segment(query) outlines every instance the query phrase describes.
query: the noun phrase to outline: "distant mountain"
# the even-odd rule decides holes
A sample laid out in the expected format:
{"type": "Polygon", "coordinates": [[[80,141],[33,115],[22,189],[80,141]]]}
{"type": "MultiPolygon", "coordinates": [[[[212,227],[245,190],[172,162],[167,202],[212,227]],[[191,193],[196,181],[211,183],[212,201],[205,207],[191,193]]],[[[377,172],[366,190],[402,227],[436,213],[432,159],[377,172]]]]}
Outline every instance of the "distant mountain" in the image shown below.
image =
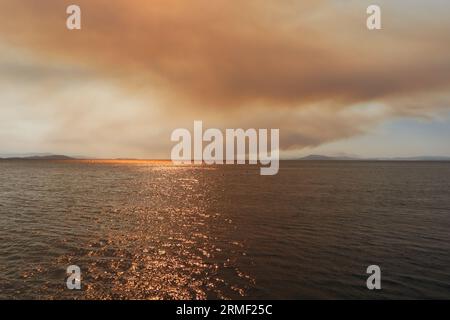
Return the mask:
{"type": "Polygon", "coordinates": [[[358,160],[363,161],[450,161],[450,157],[442,156],[429,156],[407,157],[390,157],[368,158],[363,158],[344,156],[335,156],[313,155],[309,155],[304,157],[296,159],[298,160],[315,161],[347,161],[351,160],[356,161],[358,160]]]}
{"type": "Polygon", "coordinates": [[[360,158],[356,158],[345,156],[336,156],[336,157],[320,155],[310,155],[297,159],[300,160],[306,160],[313,161],[311,160],[318,161],[333,161],[340,160],[338,161],[349,160],[360,160],[360,158]]]}
{"type": "Polygon", "coordinates": [[[62,155],[45,154],[47,155],[42,155],[22,156],[18,156],[6,157],[0,158],[0,159],[7,160],[66,160],[77,159],[68,156],[62,155]]]}
{"type": "Polygon", "coordinates": [[[398,157],[386,158],[368,159],[371,160],[376,160],[395,161],[450,161],[450,157],[442,156],[420,156],[416,157],[398,157]]]}

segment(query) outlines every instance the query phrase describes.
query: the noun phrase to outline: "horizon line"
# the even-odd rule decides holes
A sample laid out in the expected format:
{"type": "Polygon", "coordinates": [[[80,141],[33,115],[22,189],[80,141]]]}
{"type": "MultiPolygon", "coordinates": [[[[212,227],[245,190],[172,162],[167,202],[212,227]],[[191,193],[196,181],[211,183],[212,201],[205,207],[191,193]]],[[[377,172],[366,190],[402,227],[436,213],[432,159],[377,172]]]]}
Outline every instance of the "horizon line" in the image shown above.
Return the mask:
{"type": "MultiPolygon", "coordinates": [[[[349,156],[333,156],[314,154],[304,156],[280,158],[279,161],[403,161],[450,161],[450,156],[437,156],[433,155],[421,156],[385,156],[371,157],[349,156]]],[[[26,153],[22,154],[0,154],[0,160],[58,160],[60,161],[69,160],[106,161],[173,161],[169,158],[147,158],[125,157],[99,157],[77,156],[70,156],[62,154],[42,153],[26,153]]],[[[204,160],[192,158],[184,161],[187,163],[200,160],[204,160]]],[[[226,157],[218,160],[219,161],[227,161],[226,157]]],[[[244,161],[248,162],[247,157],[244,161]]],[[[233,159],[233,161],[237,161],[237,159],[233,159]]]]}

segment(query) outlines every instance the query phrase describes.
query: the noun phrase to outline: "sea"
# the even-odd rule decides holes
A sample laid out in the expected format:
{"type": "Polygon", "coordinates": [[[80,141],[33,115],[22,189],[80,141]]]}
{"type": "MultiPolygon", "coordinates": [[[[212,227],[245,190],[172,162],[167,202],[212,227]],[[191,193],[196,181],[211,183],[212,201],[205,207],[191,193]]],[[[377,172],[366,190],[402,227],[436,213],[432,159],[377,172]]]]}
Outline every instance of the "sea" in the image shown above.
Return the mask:
{"type": "Polygon", "coordinates": [[[388,161],[281,161],[278,175],[262,177],[257,165],[175,165],[167,161],[115,160],[0,160],[0,299],[450,299],[450,162],[388,161]],[[78,266],[81,274],[81,289],[68,289],[68,266],[78,266]],[[367,288],[368,266],[379,266],[381,290],[367,288]]]}

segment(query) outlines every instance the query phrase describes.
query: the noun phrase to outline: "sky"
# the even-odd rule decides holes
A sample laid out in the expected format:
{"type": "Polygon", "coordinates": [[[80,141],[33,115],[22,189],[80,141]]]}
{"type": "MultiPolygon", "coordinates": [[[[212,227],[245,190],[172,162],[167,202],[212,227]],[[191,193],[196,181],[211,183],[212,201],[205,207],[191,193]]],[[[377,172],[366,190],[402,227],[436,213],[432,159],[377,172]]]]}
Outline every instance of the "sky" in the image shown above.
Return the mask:
{"type": "Polygon", "coordinates": [[[294,157],[310,154],[341,155],[356,155],[364,157],[413,156],[429,155],[450,157],[450,2],[442,0],[419,1],[411,0],[384,1],[354,0],[245,0],[152,0],[39,0],[0,0],[0,154],[49,153],[98,157],[168,158],[173,144],[169,136],[176,127],[192,129],[194,120],[202,120],[205,128],[280,128],[281,156],[294,157]],[[373,3],[380,5],[382,12],[382,30],[369,31],[366,27],[366,8],[373,3]],[[82,30],[66,29],[66,7],[71,4],[79,4],[82,14],[82,30]]]}

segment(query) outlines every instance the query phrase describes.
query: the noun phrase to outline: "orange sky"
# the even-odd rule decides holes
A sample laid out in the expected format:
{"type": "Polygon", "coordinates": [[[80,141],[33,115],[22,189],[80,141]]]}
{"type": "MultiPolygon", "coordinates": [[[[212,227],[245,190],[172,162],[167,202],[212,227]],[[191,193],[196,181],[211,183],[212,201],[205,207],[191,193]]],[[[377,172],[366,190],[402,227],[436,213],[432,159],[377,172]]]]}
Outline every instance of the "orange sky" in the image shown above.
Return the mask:
{"type": "Polygon", "coordinates": [[[345,141],[340,151],[371,156],[371,147],[383,156],[395,151],[395,145],[387,146],[385,151],[377,144],[384,143],[372,137],[384,123],[398,119],[423,119],[431,139],[443,139],[432,149],[409,146],[405,155],[416,155],[421,153],[450,154],[444,143],[447,139],[434,124],[448,121],[450,74],[450,5],[445,1],[378,1],[382,8],[383,31],[368,31],[365,25],[366,8],[372,1],[306,1],[160,0],[146,1],[130,0],[22,1],[0,0],[0,95],[0,152],[49,152],[109,157],[167,157],[171,149],[170,132],[177,127],[191,127],[194,120],[202,120],[207,127],[230,128],[280,128],[281,145],[287,154],[300,154],[317,149],[324,152],[339,151],[339,143],[345,141]],[[68,31],[65,26],[65,8],[70,4],[78,4],[82,10],[82,31],[68,31]],[[348,143],[352,138],[369,137],[367,145],[348,143]],[[323,146],[338,144],[328,149],[323,146]]]}

